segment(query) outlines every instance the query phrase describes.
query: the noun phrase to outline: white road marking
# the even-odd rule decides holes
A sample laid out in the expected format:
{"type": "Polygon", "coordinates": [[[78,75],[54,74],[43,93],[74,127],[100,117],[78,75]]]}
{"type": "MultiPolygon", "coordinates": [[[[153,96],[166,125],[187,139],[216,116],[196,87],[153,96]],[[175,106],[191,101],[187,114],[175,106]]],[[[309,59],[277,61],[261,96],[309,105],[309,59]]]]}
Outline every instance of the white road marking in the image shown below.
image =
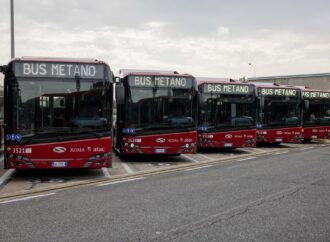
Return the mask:
{"type": "Polygon", "coordinates": [[[315,147],[310,147],[312,146],[308,147],[300,148],[300,150],[305,150],[314,148],[315,147]]]}
{"type": "Polygon", "coordinates": [[[96,186],[99,187],[109,185],[115,184],[128,182],[133,181],[145,179],[145,177],[140,177],[138,178],[134,178],[125,180],[117,181],[106,183],[100,184],[96,186]]]}
{"type": "Polygon", "coordinates": [[[239,159],[236,161],[242,161],[258,158],[254,156],[250,156],[252,157],[241,158],[243,159],[239,159]]]}
{"type": "Polygon", "coordinates": [[[253,147],[249,148],[239,148],[247,152],[254,153],[264,153],[268,151],[268,150],[260,148],[256,148],[253,147]]]}
{"type": "Polygon", "coordinates": [[[21,198],[11,200],[0,202],[0,204],[4,204],[20,201],[27,200],[37,198],[48,196],[56,194],[57,193],[47,193],[49,194],[44,194],[32,196],[21,198]]]}
{"type": "Polygon", "coordinates": [[[186,169],[183,171],[190,171],[195,170],[202,169],[214,166],[212,165],[208,165],[200,167],[186,169]]]}
{"type": "Polygon", "coordinates": [[[289,152],[290,151],[285,151],[281,152],[277,152],[272,155],[276,155],[285,154],[289,152]]]}
{"type": "Polygon", "coordinates": [[[183,156],[183,157],[192,161],[196,163],[197,163],[201,162],[187,155],[183,154],[180,155],[183,156]]]}
{"type": "Polygon", "coordinates": [[[126,172],[130,174],[134,173],[134,170],[126,163],[122,161],[121,163],[126,172]]]}
{"type": "Polygon", "coordinates": [[[0,186],[4,184],[13,174],[15,171],[15,169],[10,169],[6,171],[0,178],[0,186]]]}
{"type": "Polygon", "coordinates": [[[214,159],[210,157],[202,154],[200,153],[198,153],[198,155],[209,160],[213,160],[214,159]]]}
{"type": "Polygon", "coordinates": [[[162,163],[160,162],[156,164],[159,166],[170,166],[173,164],[167,163],[162,163]]]}
{"type": "Polygon", "coordinates": [[[101,169],[105,177],[109,178],[110,176],[110,174],[107,168],[106,169],[105,167],[101,169]]]}

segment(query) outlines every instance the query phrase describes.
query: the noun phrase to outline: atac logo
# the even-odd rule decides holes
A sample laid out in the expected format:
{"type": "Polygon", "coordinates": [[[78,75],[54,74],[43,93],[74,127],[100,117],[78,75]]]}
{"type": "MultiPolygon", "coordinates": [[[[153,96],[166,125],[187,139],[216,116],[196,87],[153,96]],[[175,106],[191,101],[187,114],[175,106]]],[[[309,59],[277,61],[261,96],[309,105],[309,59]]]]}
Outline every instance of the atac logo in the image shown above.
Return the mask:
{"type": "Polygon", "coordinates": [[[53,152],[58,153],[62,153],[66,152],[66,148],[64,147],[58,146],[53,148],[53,152]]]}
{"type": "Polygon", "coordinates": [[[156,141],[158,143],[164,143],[165,142],[165,138],[157,138],[156,141]]]}
{"type": "Polygon", "coordinates": [[[227,134],[226,133],[225,138],[229,139],[233,137],[231,134],[227,134]]]}
{"type": "Polygon", "coordinates": [[[283,134],[283,132],[281,131],[276,131],[276,134],[279,135],[283,134]]]}

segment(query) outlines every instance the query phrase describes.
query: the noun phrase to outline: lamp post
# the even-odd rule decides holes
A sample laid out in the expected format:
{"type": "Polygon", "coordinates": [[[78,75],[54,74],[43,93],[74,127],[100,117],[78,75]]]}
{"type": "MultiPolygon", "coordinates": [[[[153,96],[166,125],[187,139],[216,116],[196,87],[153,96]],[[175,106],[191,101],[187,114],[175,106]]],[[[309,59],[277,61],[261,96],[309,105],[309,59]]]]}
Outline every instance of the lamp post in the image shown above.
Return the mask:
{"type": "Polygon", "coordinates": [[[15,46],[14,35],[14,0],[10,0],[11,16],[10,15],[11,19],[11,58],[14,58],[15,56],[15,48],[14,44],[15,46]]]}
{"type": "Polygon", "coordinates": [[[254,77],[256,77],[256,70],[255,66],[251,63],[247,63],[252,67],[253,67],[254,71],[254,77]]]}

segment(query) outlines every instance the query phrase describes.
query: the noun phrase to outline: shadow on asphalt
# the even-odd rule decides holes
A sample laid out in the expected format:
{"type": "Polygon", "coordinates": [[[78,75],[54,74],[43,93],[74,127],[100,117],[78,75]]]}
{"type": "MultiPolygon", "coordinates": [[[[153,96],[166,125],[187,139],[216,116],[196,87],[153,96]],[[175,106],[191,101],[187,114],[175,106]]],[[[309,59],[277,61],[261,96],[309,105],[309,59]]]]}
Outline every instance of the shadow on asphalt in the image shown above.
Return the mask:
{"type": "Polygon", "coordinates": [[[231,148],[218,148],[210,147],[208,148],[198,148],[198,153],[202,153],[202,154],[206,153],[210,153],[215,154],[215,153],[224,154],[238,154],[236,155],[246,154],[250,152],[242,150],[241,149],[231,148]]]}
{"type": "Polygon", "coordinates": [[[117,154],[118,159],[123,162],[131,162],[150,163],[165,162],[170,163],[185,162],[189,162],[183,156],[173,155],[138,155],[128,156],[130,155],[122,156],[118,156],[117,154]]]}
{"type": "Polygon", "coordinates": [[[39,179],[46,178],[75,178],[78,176],[82,178],[87,178],[94,177],[103,176],[101,169],[38,169],[36,170],[16,170],[16,171],[13,176],[15,178],[41,178],[39,179]]]}

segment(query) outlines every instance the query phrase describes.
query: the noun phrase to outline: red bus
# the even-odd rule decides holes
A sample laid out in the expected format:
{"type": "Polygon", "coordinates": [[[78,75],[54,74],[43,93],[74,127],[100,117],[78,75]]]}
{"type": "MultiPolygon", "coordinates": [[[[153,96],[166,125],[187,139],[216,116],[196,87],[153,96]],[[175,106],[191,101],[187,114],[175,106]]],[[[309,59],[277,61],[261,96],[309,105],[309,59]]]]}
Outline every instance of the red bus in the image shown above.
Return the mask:
{"type": "Polygon", "coordinates": [[[4,90],[5,104],[4,131],[5,145],[4,152],[5,168],[25,169],[34,168],[98,168],[111,166],[112,126],[113,80],[113,75],[108,65],[102,61],[91,59],[69,59],[24,57],[13,59],[5,68],[4,90]]]}
{"type": "Polygon", "coordinates": [[[305,141],[309,141],[313,139],[330,139],[330,90],[326,91],[307,88],[308,87],[302,87],[302,94],[305,105],[303,107],[303,136],[305,141]]]}
{"type": "Polygon", "coordinates": [[[200,79],[198,79],[199,99],[198,132],[198,147],[213,147],[220,148],[227,147],[231,148],[248,147],[256,147],[256,97],[255,86],[252,84],[236,82],[232,80],[225,80],[205,78],[200,79]]]}
{"type": "Polygon", "coordinates": [[[290,143],[288,142],[297,143],[301,143],[302,139],[302,135],[301,102],[301,89],[297,87],[291,87],[277,84],[265,83],[254,83],[257,89],[257,142],[274,143],[290,143]]]}
{"type": "Polygon", "coordinates": [[[151,154],[179,155],[182,153],[195,153],[197,136],[196,126],[197,114],[197,90],[196,81],[193,76],[186,74],[179,74],[175,72],[140,71],[121,71],[121,77],[116,87],[117,117],[114,132],[114,148],[122,155],[151,154]]]}

